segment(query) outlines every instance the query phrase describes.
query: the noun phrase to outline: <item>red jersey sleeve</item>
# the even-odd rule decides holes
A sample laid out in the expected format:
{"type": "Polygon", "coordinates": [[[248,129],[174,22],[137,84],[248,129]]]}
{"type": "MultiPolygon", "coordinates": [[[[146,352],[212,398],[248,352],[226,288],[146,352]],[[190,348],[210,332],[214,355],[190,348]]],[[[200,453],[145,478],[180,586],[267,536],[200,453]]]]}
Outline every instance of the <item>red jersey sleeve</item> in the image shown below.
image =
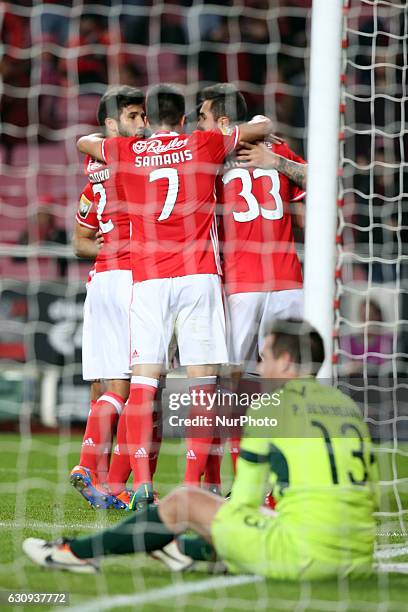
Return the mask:
{"type": "Polygon", "coordinates": [[[119,162],[120,158],[121,148],[123,147],[123,143],[129,141],[129,139],[124,137],[117,137],[113,138],[105,138],[102,142],[102,153],[103,161],[107,164],[114,164],[115,162],[119,162]]]}
{"type": "Polygon", "coordinates": [[[229,154],[234,151],[238,144],[240,137],[239,127],[237,125],[230,135],[223,135],[220,131],[216,130],[205,132],[201,132],[207,139],[207,147],[210,152],[212,158],[215,163],[222,163],[229,154]]]}
{"type": "Polygon", "coordinates": [[[77,211],[75,219],[77,223],[87,228],[97,230],[99,227],[95,206],[94,196],[92,188],[92,184],[88,183],[81,194],[77,211]]]}

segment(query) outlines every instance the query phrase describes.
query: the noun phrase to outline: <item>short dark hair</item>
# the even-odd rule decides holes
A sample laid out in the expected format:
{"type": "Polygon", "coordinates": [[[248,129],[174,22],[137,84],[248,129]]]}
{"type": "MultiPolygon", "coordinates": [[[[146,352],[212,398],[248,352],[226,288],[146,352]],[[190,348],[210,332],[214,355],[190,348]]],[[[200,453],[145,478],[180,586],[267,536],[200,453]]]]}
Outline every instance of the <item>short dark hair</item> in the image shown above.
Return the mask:
{"type": "Polygon", "coordinates": [[[216,121],[223,116],[227,117],[233,122],[241,122],[246,120],[247,114],[247,105],[244,97],[240,91],[232,84],[228,83],[221,83],[204,88],[200,93],[200,99],[201,103],[207,100],[211,101],[211,111],[216,121]]]}
{"type": "Polygon", "coordinates": [[[185,99],[183,94],[179,88],[170,84],[160,84],[150,88],[147,93],[146,98],[146,112],[149,122],[154,125],[165,124],[172,126],[178,125],[185,114],[185,99]]]}
{"type": "Polygon", "coordinates": [[[100,100],[97,112],[97,118],[99,125],[103,126],[106,118],[110,118],[118,120],[123,109],[130,105],[144,105],[144,95],[142,90],[128,86],[118,86],[116,87],[112,87],[107,90],[100,100]]]}
{"type": "Polygon", "coordinates": [[[314,327],[304,320],[291,318],[284,320],[275,320],[270,327],[266,335],[274,335],[272,348],[273,354],[277,359],[285,352],[289,353],[291,360],[296,367],[305,369],[311,374],[316,375],[318,372],[325,358],[325,353],[323,341],[319,333],[314,327]]]}

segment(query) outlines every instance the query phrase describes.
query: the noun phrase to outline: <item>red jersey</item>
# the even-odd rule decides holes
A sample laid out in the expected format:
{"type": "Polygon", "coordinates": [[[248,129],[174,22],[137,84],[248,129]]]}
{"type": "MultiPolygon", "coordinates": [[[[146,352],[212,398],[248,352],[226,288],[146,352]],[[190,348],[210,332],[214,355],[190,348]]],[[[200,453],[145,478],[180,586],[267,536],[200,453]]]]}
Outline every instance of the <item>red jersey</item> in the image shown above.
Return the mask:
{"type": "MultiPolygon", "coordinates": [[[[284,175],[273,169],[244,168],[232,158],[225,164],[223,176],[218,179],[217,194],[220,205],[220,236],[223,252],[223,261],[224,279],[227,293],[256,292],[298,288],[302,286],[302,273],[294,242],[291,214],[288,210],[288,204],[303,198],[305,192],[284,175]]],[[[303,159],[290,150],[286,143],[274,144],[266,143],[274,152],[296,162],[305,163],[303,159]]]]}
{"type": "Polygon", "coordinates": [[[78,210],[76,216],[76,221],[81,225],[90,229],[99,230],[103,233],[104,243],[95,260],[95,272],[101,272],[111,270],[130,270],[130,223],[126,204],[120,196],[120,189],[116,183],[116,179],[112,175],[111,170],[104,164],[87,157],[85,164],[86,171],[90,182],[86,186],[81,196],[78,210]]]}
{"type": "Polygon", "coordinates": [[[131,238],[131,262],[134,281],[199,274],[220,274],[217,229],[215,215],[215,181],[218,170],[227,155],[235,149],[239,140],[239,129],[235,128],[231,136],[224,136],[218,131],[209,132],[195,131],[191,134],[180,134],[173,132],[160,132],[144,140],[133,138],[117,138],[104,140],[103,145],[104,158],[111,168],[116,165],[117,175],[127,202],[132,227],[131,238]]]}

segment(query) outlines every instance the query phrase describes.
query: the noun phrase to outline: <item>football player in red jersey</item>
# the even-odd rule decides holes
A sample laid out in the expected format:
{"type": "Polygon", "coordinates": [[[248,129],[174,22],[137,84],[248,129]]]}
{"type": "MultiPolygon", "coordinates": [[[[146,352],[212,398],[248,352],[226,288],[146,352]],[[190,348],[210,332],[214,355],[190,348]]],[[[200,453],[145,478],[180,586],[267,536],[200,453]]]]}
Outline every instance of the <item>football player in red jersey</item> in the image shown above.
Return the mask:
{"type": "MultiPolygon", "coordinates": [[[[153,134],[145,140],[124,138],[102,139],[96,136],[82,137],[78,143],[79,150],[116,168],[118,188],[123,189],[131,222],[131,261],[134,285],[131,312],[132,358],[133,367],[129,400],[125,408],[128,446],[134,479],[135,492],[131,506],[152,501],[152,490],[147,454],[151,443],[152,404],[163,368],[167,367],[169,342],[174,334],[177,340],[181,365],[187,366],[188,377],[195,379],[191,391],[193,396],[200,398],[195,408],[198,415],[206,414],[208,406],[204,398],[214,392],[218,365],[228,361],[225,333],[225,322],[221,288],[215,213],[215,180],[219,165],[237,147],[239,140],[254,141],[264,138],[271,130],[271,122],[267,120],[255,125],[244,124],[233,130],[231,135],[225,136],[218,130],[210,132],[195,131],[191,134],[182,134],[185,112],[185,97],[175,86],[159,85],[149,89],[146,100],[147,117],[153,134]]],[[[198,485],[205,469],[212,438],[208,431],[190,432],[187,441],[187,462],[185,482],[198,485]]]]}
{"type": "MultiPolygon", "coordinates": [[[[223,259],[224,284],[227,297],[230,325],[230,363],[237,368],[233,374],[237,383],[242,370],[246,368],[253,372],[261,349],[260,343],[270,322],[276,318],[303,317],[302,271],[295,247],[289,203],[301,200],[305,194],[307,167],[305,161],[294,153],[283,140],[274,137],[262,144],[244,144],[236,156],[232,155],[226,161],[222,175],[218,178],[217,194],[220,216],[219,230],[223,259]],[[268,155],[268,169],[255,163],[262,151],[268,155]]],[[[199,110],[198,125],[202,130],[213,130],[217,127],[226,134],[246,118],[247,110],[245,99],[235,86],[227,83],[222,83],[204,89],[201,93],[201,106],[199,110]]],[[[234,467],[239,453],[239,438],[232,440],[231,451],[234,467]]]]}
{"type": "MultiPolygon", "coordinates": [[[[130,472],[130,464],[126,449],[126,422],[120,415],[129,393],[130,365],[130,341],[129,312],[132,290],[132,278],[130,264],[130,226],[126,205],[112,178],[111,169],[105,164],[87,156],[85,167],[89,182],[81,196],[76,218],[73,242],[76,255],[95,259],[95,264],[87,285],[87,295],[84,307],[83,346],[83,378],[91,381],[91,406],[83,441],[79,465],[72,470],[70,478],[72,483],[92,505],[100,507],[121,507],[122,503],[116,504],[116,494],[120,501],[126,502],[125,484],[130,472]],[[112,438],[118,421],[117,442],[109,470],[112,438]],[[109,481],[112,496],[97,485],[109,481]]],[[[128,86],[109,88],[100,101],[97,115],[98,121],[108,137],[142,135],[145,127],[144,95],[142,91],[128,86]]]]}

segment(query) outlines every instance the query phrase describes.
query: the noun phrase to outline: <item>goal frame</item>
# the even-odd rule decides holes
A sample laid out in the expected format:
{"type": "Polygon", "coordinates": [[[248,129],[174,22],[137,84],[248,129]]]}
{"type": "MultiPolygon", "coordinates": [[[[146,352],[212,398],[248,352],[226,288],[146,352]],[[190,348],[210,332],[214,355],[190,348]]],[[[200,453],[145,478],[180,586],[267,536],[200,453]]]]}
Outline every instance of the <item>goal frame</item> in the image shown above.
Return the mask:
{"type": "Polygon", "coordinates": [[[332,376],[333,337],[334,317],[333,303],[335,284],[335,250],[337,182],[339,155],[339,112],[341,85],[340,81],[341,69],[341,43],[343,27],[343,0],[313,0],[312,11],[309,92],[308,142],[307,151],[308,168],[305,237],[305,264],[304,268],[305,317],[320,333],[324,341],[325,351],[325,359],[318,376],[329,380],[332,376]]]}

